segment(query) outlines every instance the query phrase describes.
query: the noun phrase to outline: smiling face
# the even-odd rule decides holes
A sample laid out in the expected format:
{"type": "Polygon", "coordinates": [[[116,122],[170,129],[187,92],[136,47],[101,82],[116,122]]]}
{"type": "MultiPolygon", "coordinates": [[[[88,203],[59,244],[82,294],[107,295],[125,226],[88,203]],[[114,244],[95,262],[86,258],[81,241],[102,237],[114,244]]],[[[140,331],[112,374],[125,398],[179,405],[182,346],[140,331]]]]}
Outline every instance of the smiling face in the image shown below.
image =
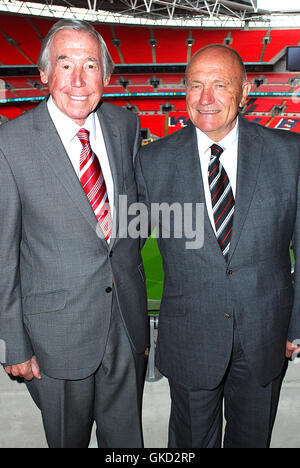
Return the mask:
{"type": "Polygon", "coordinates": [[[251,84],[243,83],[244,79],[244,71],[235,54],[231,51],[224,47],[209,47],[195,54],[190,63],[187,70],[186,81],[186,96],[187,110],[190,118],[194,125],[206,134],[214,141],[219,141],[225,137],[234,126],[237,118],[239,106],[243,106],[250,90],[251,84]]]}
{"type": "Polygon", "coordinates": [[[109,78],[104,81],[103,77],[102,54],[100,46],[96,38],[91,34],[85,31],[67,30],[60,30],[55,35],[50,45],[49,53],[50,57],[49,72],[45,71],[41,71],[41,81],[48,86],[53,99],[58,108],[65,114],[80,126],[82,126],[90,113],[94,110],[101,98],[103,92],[104,86],[108,84],[109,78]]]}

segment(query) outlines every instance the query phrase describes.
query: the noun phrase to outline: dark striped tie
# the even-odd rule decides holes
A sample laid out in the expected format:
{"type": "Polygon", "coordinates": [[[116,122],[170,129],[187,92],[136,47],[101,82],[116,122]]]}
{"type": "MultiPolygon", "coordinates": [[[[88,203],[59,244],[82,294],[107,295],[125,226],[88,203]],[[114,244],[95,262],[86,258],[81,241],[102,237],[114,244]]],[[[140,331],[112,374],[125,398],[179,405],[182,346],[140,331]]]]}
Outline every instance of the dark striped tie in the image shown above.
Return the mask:
{"type": "Polygon", "coordinates": [[[233,220],[234,206],[234,197],[228,176],[219,159],[223,151],[221,147],[215,144],[211,145],[211,156],[209,164],[208,177],[212,201],[212,205],[216,231],[216,236],[224,256],[227,260],[230,244],[233,220]]]}

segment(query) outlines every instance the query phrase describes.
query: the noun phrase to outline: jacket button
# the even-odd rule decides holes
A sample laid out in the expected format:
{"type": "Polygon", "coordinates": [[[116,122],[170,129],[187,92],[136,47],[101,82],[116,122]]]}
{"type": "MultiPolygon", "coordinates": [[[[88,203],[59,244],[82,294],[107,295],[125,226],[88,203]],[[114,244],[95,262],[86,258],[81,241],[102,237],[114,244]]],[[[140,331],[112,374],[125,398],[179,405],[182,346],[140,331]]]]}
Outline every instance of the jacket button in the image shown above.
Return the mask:
{"type": "Polygon", "coordinates": [[[229,276],[233,274],[233,270],[231,269],[227,269],[226,272],[227,276],[229,276]]]}
{"type": "Polygon", "coordinates": [[[110,259],[113,255],[113,251],[110,251],[109,254],[110,259]]]}
{"type": "Polygon", "coordinates": [[[112,291],[112,287],[108,287],[105,289],[106,293],[110,293],[112,291]]]}
{"type": "Polygon", "coordinates": [[[228,319],[231,318],[231,315],[227,313],[226,314],[225,312],[224,317],[228,319]]]}

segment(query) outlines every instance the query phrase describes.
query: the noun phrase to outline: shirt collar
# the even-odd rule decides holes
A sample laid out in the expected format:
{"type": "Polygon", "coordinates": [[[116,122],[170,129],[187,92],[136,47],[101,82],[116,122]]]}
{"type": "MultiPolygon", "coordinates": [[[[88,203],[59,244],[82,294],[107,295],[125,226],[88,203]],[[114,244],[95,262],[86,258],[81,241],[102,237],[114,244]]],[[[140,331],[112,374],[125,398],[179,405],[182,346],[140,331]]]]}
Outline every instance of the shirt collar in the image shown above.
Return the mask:
{"type": "Polygon", "coordinates": [[[215,142],[210,138],[203,132],[198,128],[196,127],[197,136],[200,148],[202,148],[204,154],[209,148],[210,148],[212,144],[217,144],[222,147],[224,151],[228,148],[237,143],[238,139],[238,127],[239,129],[238,118],[234,127],[223,139],[218,142],[215,142]]]}
{"type": "Polygon", "coordinates": [[[80,128],[84,128],[89,131],[92,138],[95,138],[96,134],[96,129],[95,116],[94,112],[90,113],[83,126],[81,127],[77,124],[70,118],[60,110],[54,102],[54,101],[51,95],[47,102],[48,110],[51,117],[61,138],[64,143],[70,143],[76,136],[80,128]]]}

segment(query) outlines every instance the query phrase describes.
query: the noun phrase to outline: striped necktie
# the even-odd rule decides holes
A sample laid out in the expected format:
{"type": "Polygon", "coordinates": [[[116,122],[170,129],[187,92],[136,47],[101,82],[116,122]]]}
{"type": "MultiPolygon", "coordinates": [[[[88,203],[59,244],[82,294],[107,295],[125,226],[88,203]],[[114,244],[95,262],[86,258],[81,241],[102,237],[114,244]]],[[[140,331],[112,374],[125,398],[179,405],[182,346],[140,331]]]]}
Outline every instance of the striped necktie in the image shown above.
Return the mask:
{"type": "Polygon", "coordinates": [[[105,182],[99,161],[97,157],[91,148],[89,138],[89,131],[83,128],[77,133],[77,135],[82,145],[82,148],[80,158],[80,181],[102,230],[109,245],[112,231],[112,219],[107,190],[105,182]]]}
{"type": "Polygon", "coordinates": [[[226,260],[228,255],[232,230],[234,207],[234,197],[228,176],[219,159],[223,151],[221,147],[215,144],[211,145],[211,156],[209,164],[208,177],[211,195],[213,212],[217,239],[223,254],[226,260]]]}

